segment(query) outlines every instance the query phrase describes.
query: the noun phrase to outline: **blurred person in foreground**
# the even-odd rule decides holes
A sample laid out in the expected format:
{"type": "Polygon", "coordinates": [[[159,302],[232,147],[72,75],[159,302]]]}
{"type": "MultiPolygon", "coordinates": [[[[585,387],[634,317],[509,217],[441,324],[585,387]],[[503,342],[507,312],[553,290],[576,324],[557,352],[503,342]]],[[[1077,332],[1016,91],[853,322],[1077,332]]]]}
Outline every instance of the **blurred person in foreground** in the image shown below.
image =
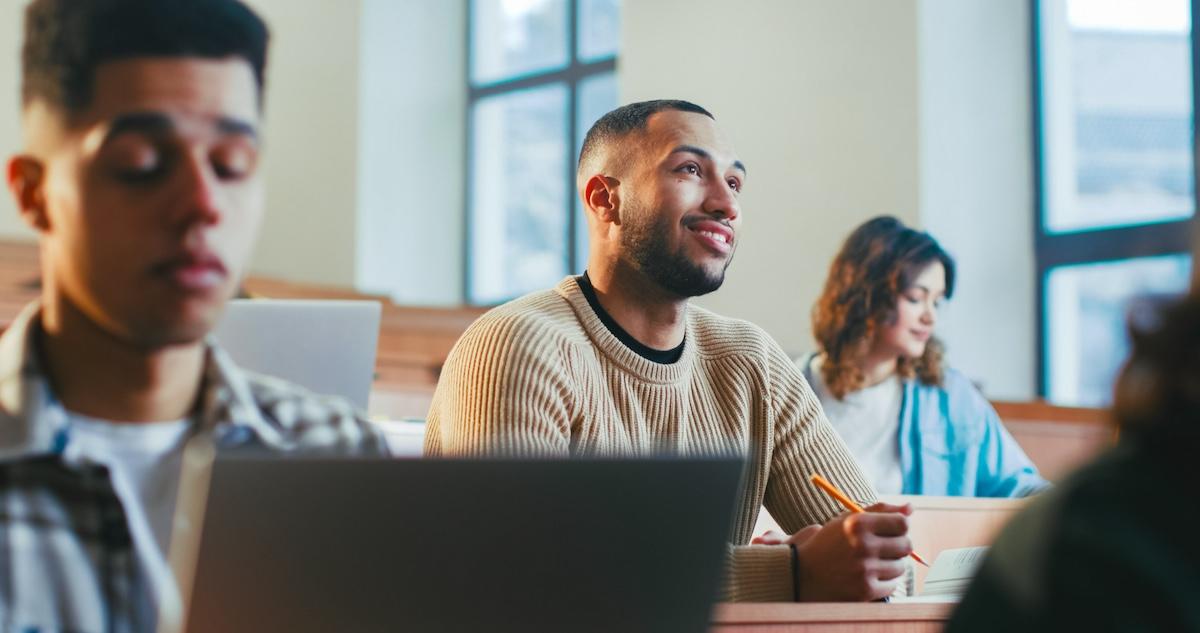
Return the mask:
{"type": "Polygon", "coordinates": [[[268,33],[262,20],[238,0],[34,0],[26,10],[22,64],[23,150],[7,162],[7,182],[23,220],[37,232],[42,271],[40,299],[25,308],[0,337],[0,529],[5,547],[0,562],[0,610],[5,631],[152,631],[159,607],[175,586],[166,559],[184,444],[194,437],[221,447],[256,446],[275,451],[324,450],[360,454],[383,454],[383,441],[346,402],[316,397],[285,382],[242,372],[206,337],[242,276],[264,207],[259,163],[263,85],[268,33]]]}
{"type": "Polygon", "coordinates": [[[1113,413],[1120,435],[1116,446],[1031,503],[1000,534],[946,630],[950,631],[1148,631],[1167,632],[1200,631],[1200,539],[1195,538],[1200,519],[1200,471],[1195,464],[1200,451],[1200,292],[1179,301],[1139,304],[1130,314],[1132,352],[1116,382],[1113,413]]]}

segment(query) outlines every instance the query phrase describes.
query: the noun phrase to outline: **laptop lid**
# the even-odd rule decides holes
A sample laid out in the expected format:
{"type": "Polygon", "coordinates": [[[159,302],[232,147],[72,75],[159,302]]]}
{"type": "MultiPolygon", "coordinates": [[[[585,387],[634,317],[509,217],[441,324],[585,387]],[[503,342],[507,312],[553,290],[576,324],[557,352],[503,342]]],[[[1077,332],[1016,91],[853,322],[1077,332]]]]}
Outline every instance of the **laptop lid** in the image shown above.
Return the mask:
{"type": "MultiPolygon", "coordinates": [[[[181,490],[181,512],[190,503],[201,508],[199,539],[177,530],[171,560],[178,574],[189,573],[184,548],[194,553],[194,573],[179,580],[191,602],[186,616],[187,632],[312,631],[625,631],[706,631],[719,584],[742,462],[734,459],[478,461],[235,457],[218,457],[212,464],[208,501],[198,505],[181,490]]],[[[209,476],[185,466],[185,487],[209,476]]]]}
{"type": "Polygon", "coordinates": [[[217,341],[240,367],[259,373],[279,377],[304,387],[315,393],[340,396],[347,399],[360,409],[366,410],[373,377],[382,306],[377,301],[240,299],[230,301],[214,332],[217,341]]]}

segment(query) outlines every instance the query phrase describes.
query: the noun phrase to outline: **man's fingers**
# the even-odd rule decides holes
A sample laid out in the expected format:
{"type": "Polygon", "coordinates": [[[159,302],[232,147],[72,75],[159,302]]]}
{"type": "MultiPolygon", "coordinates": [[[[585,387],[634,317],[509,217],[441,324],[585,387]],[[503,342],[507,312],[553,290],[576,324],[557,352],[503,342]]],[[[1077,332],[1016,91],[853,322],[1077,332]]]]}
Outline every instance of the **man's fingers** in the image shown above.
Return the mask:
{"type": "Polygon", "coordinates": [[[873,512],[852,515],[846,519],[847,529],[862,534],[871,534],[884,537],[902,536],[908,533],[908,521],[905,515],[897,513],[878,513],[873,512]]]}
{"type": "Polygon", "coordinates": [[[874,580],[870,582],[870,595],[869,600],[878,600],[893,595],[900,584],[899,580],[894,579],[892,580],[874,580]]]}
{"type": "Polygon", "coordinates": [[[787,534],[774,530],[770,530],[759,536],[752,539],[751,544],[760,545],[776,545],[788,543],[789,536],[787,534]]]}
{"type": "Polygon", "coordinates": [[[872,565],[876,576],[881,580],[890,580],[902,577],[906,571],[907,565],[903,559],[897,559],[893,560],[881,560],[872,565]]]}
{"type": "Polygon", "coordinates": [[[895,513],[902,514],[909,517],[913,511],[912,505],[908,503],[897,505],[884,502],[878,502],[863,509],[867,512],[878,513],[895,513]]]}
{"type": "Polygon", "coordinates": [[[912,550],[912,544],[910,539],[904,535],[897,537],[892,537],[880,538],[876,547],[876,550],[878,558],[888,560],[901,559],[909,555],[912,550]]]}

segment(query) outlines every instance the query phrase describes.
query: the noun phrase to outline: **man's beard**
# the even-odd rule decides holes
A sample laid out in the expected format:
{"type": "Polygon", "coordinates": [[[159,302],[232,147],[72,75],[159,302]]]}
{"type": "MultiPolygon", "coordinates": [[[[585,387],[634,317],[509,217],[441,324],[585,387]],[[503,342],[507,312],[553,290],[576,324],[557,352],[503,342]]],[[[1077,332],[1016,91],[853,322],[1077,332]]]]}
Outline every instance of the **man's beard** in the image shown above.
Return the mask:
{"type": "Polygon", "coordinates": [[[723,283],[726,271],[732,260],[732,253],[718,272],[712,272],[688,259],[682,247],[672,252],[666,239],[669,228],[653,214],[645,214],[650,216],[649,222],[627,223],[622,236],[622,249],[643,274],[666,290],[682,297],[693,297],[708,294],[720,288],[723,283]]]}

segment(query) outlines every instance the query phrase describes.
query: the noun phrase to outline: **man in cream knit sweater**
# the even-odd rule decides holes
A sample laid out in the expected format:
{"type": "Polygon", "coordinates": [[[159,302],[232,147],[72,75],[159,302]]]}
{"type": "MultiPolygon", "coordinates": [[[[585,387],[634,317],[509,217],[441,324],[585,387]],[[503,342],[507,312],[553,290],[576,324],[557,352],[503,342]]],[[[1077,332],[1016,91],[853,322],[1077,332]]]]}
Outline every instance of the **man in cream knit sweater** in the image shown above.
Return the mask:
{"type": "Polygon", "coordinates": [[[590,231],[588,272],[489,311],[466,331],[447,359],[428,417],[426,455],[594,456],[738,453],[748,458],[744,495],[738,502],[728,558],[725,599],[746,601],[869,600],[889,596],[903,579],[910,544],[906,535],[908,506],[875,505],[866,514],[850,515],[808,482],[809,474],[821,473],[858,501],[872,502],[876,494],[828,423],[810,387],[777,343],[758,327],[689,305],[688,299],[719,289],[734,251],[741,215],[739,197],[747,171],[707,110],[685,101],[649,101],[624,106],[605,115],[588,132],[580,157],[577,181],[590,231]],[[791,536],[774,545],[749,545],[759,508],[764,505],[791,536]]]}

